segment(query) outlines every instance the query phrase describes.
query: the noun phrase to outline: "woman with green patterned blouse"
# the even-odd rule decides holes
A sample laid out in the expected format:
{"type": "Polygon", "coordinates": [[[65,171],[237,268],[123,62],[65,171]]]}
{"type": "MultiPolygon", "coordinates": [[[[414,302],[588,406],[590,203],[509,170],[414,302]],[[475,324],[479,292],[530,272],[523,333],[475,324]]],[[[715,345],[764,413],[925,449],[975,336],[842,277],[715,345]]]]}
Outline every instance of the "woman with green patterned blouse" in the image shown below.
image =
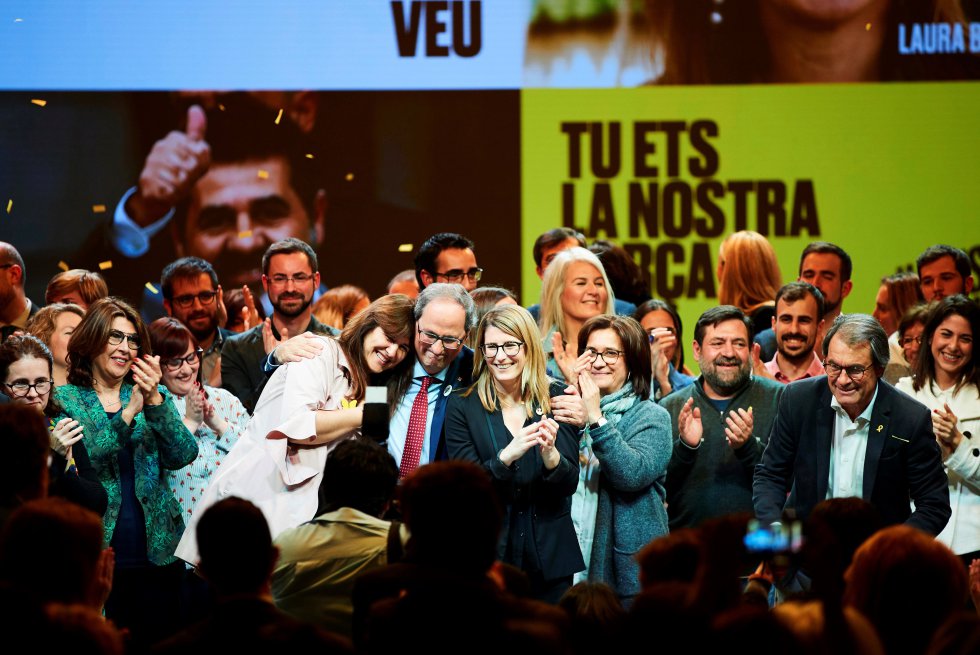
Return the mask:
{"type": "Polygon", "coordinates": [[[195,460],[198,444],[184,425],[166,388],[159,384],[161,377],[159,358],[151,355],[149,335],[137,312],[124,301],[111,297],[95,301],[72,335],[68,346],[69,360],[68,383],[56,389],[56,398],[66,416],[73,418],[83,426],[84,441],[110,503],[104,517],[105,543],[115,551],[114,587],[106,605],[106,614],[121,628],[129,628],[134,649],[149,644],[170,633],[178,625],[183,566],[173,554],[184,528],[181,511],[169,485],[164,471],[178,469],[195,460]]]}

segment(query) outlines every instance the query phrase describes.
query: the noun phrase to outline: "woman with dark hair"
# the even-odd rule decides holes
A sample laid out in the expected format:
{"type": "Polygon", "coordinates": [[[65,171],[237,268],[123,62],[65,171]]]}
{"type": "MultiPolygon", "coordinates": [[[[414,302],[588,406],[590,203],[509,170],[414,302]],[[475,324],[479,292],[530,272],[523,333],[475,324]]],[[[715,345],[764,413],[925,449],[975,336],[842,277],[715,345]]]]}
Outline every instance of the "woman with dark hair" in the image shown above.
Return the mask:
{"type": "Polygon", "coordinates": [[[107,505],[107,495],[90,460],[87,450],[82,440],[84,436],[82,426],[75,420],[65,417],[55,422],[54,418],[61,413],[61,407],[50,397],[53,388],[52,373],[52,354],[43,342],[31,335],[10,337],[0,345],[0,378],[3,382],[3,389],[13,402],[33,406],[48,419],[52,451],[50,459],[48,493],[53,496],[61,496],[101,515],[105,513],[107,505]]]}
{"type": "MultiPolygon", "coordinates": [[[[488,312],[495,307],[510,304],[519,304],[516,296],[510,290],[499,287],[485,286],[474,289],[470,293],[477,311],[476,324],[478,325],[483,316],[488,312]]],[[[467,340],[467,346],[475,350],[479,347],[476,341],[477,331],[472,329],[470,336],[467,340]]]]}
{"type": "Polygon", "coordinates": [[[633,314],[633,318],[638,321],[648,336],[653,380],[653,398],[658,400],[693,383],[695,378],[684,371],[682,339],[682,322],[675,309],[663,300],[653,299],[641,304],[633,314]]]}
{"type": "Polygon", "coordinates": [[[449,398],[445,428],[448,457],[481,465],[493,481],[505,513],[498,549],[498,559],[527,572],[533,596],[554,604],[571,585],[573,575],[584,567],[569,511],[578,476],[576,453],[577,430],[568,423],[558,423],[552,416],[551,397],[562,394],[565,385],[554,384],[545,373],[545,356],[533,318],[527,310],[514,304],[489,310],[478,327],[478,349],[474,356],[474,383],[468,389],[449,398]]]}
{"type": "Polygon", "coordinates": [[[603,315],[587,320],[579,334],[579,349],[582,354],[575,363],[576,380],[586,411],[587,428],[580,441],[580,460],[584,461],[572,509],[582,552],[586,556],[588,580],[607,582],[624,602],[629,602],[640,590],[637,554],[649,541],[668,532],[664,482],[672,447],[671,424],[668,412],[650,400],[651,374],[647,335],[634,318],[603,315]]]}
{"type": "Polygon", "coordinates": [[[588,250],[594,253],[602,264],[616,298],[637,306],[651,299],[649,272],[643,270],[636,262],[626,249],[608,240],[595,240],[588,246],[588,250]]]}
{"type": "Polygon", "coordinates": [[[182,323],[171,317],[162,317],[150,324],[149,331],[153,352],[159,357],[163,383],[173,395],[174,403],[186,427],[195,437],[198,443],[198,455],[192,463],[182,469],[165,471],[174,494],[188,519],[192,515],[211,478],[245,429],[250,417],[239,399],[226,390],[204,385],[199,380],[202,351],[193,335],[182,323]]]}
{"type": "Polygon", "coordinates": [[[931,306],[924,329],[922,345],[914,371],[914,376],[902,378],[895,387],[914,397],[932,410],[934,432],[940,447],[949,480],[950,503],[952,514],[945,528],[937,538],[968,562],[974,557],[980,556],[980,456],[975,455],[980,437],[980,351],[974,350],[974,343],[980,333],[980,308],[963,294],[946,297],[931,306]]]}
{"type": "MultiPolygon", "coordinates": [[[[882,377],[891,384],[897,384],[901,378],[913,376],[923,339],[923,334],[930,307],[927,303],[920,303],[909,308],[904,314],[899,322],[895,340],[901,352],[902,357],[896,357],[893,351],[889,362],[882,377]]],[[[889,345],[891,349],[893,339],[889,338],[889,345]]]]}
{"type": "Polygon", "coordinates": [[[104,518],[105,543],[113,548],[116,560],[112,593],[106,604],[106,615],[120,627],[131,629],[135,646],[150,643],[173,630],[178,621],[183,567],[173,554],[184,527],[180,509],[163,471],[183,468],[197,456],[197,443],[182,423],[166,387],[159,385],[161,377],[159,358],[151,355],[149,335],[137,311],[119,298],[107,297],[93,303],[70,339],[68,383],[55,391],[55,398],[62,407],[64,415],[80,422],[91,459],[110,500],[104,518]]]}
{"type": "Polygon", "coordinates": [[[367,387],[388,384],[388,398],[400,398],[410,381],[413,361],[409,355],[415,327],[412,299],[398,294],[381,297],[349,322],[339,338],[321,337],[323,348],[315,357],[286,364],[276,369],[259,398],[252,419],[204,493],[176,553],[188,563],[196,564],[198,557],[194,527],[203,510],[229,494],[250,500],[264,512],[273,537],[314,517],[318,507],[318,493],[327,456],[340,441],[370,428],[371,410],[365,407],[367,387]]]}

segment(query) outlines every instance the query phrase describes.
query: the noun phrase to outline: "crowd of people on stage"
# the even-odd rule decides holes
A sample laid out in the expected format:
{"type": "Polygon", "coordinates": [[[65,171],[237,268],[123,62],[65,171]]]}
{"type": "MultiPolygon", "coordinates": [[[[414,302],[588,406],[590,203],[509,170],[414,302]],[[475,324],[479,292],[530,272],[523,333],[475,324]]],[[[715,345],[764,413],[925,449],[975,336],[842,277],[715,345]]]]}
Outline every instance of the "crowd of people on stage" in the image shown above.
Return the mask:
{"type": "Polygon", "coordinates": [[[40,643],[104,653],[183,652],[274,645],[385,653],[401,646],[585,653],[649,642],[701,650],[762,644],[774,652],[968,653],[980,646],[980,356],[972,348],[980,323],[969,256],[957,247],[933,244],[919,256],[915,272],[884,276],[872,312],[843,313],[852,285],[852,259],[841,247],[821,240],[802,249],[797,278],[785,281],[768,240],[751,231],[725,238],[718,262],[719,301],[686,329],[672,304],[652,297],[631,257],[610,241],[592,244],[570,227],[540,234],[532,251],[543,292],[528,308],[479,266],[475,244],[459,233],[437,233],[418,246],[414,271],[399,272],[377,300],[351,284],[324,289],[314,248],[290,235],[268,244],[259,262],[261,287],[223,288],[213,264],[197,256],[178,257],[160,272],[161,308],[115,294],[99,273],[75,269],[53,276],[40,306],[24,293],[28,267],[14,245],[0,241],[0,435],[11,463],[0,482],[0,617],[40,643]],[[683,361],[688,342],[697,366],[683,361]]]}

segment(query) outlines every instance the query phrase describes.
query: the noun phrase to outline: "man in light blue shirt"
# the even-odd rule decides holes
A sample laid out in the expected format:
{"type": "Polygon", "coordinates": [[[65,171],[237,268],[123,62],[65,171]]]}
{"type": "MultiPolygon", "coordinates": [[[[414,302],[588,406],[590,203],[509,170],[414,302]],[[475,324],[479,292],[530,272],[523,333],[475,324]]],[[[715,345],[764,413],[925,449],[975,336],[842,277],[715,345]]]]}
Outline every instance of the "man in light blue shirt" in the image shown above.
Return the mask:
{"type": "Polygon", "coordinates": [[[417,463],[409,468],[446,458],[443,436],[443,424],[448,396],[457,388],[464,388],[471,383],[473,351],[464,345],[468,332],[476,326],[476,310],[472,300],[464,288],[460,284],[431,283],[420,292],[415,308],[416,332],[414,344],[417,359],[410,388],[400,401],[391,419],[387,447],[401,469],[405,468],[402,462],[413,406],[427,376],[426,392],[427,396],[424,437],[417,463]]]}

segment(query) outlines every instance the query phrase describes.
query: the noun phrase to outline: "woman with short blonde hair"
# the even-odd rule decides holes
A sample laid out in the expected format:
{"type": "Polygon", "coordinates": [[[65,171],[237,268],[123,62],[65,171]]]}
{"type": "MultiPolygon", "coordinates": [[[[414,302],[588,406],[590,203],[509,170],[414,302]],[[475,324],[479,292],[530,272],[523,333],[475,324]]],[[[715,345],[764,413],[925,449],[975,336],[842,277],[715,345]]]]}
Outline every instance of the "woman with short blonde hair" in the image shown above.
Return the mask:
{"type": "Polygon", "coordinates": [[[615,297],[602,264],[595,254],[584,248],[575,247],[560,252],[546,269],[543,281],[539,326],[545,352],[549,357],[548,374],[559,379],[565,379],[577,355],[578,334],[581,326],[589,319],[599,314],[615,314],[615,297]]]}

